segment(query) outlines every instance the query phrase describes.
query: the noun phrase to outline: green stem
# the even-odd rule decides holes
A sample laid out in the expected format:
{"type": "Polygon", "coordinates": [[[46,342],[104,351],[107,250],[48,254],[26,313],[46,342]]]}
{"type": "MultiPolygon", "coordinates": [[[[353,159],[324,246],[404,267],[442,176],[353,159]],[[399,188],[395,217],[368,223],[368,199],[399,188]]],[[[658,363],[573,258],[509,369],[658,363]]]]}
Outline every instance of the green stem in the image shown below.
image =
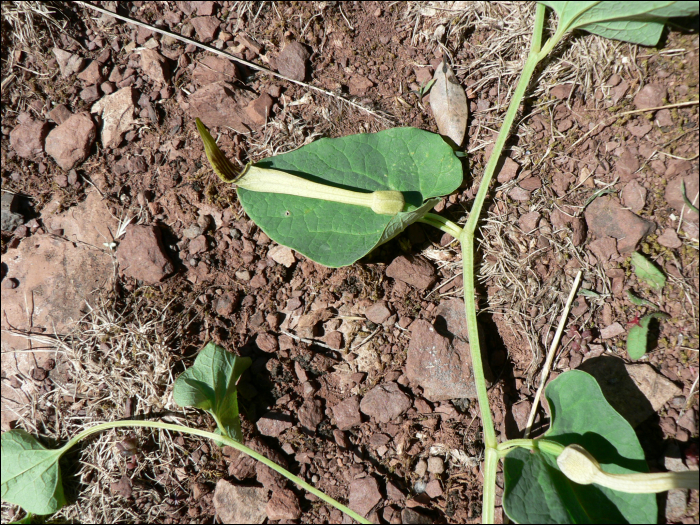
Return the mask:
{"type": "Polygon", "coordinates": [[[519,447],[531,450],[537,450],[556,457],[564,450],[564,446],[554,441],[543,439],[514,439],[498,444],[497,448],[500,458],[504,457],[512,448],[519,447]]]}
{"type": "Polygon", "coordinates": [[[187,433],[210,439],[232,447],[259,461],[298,485],[362,524],[372,523],[363,517],[288,471],[264,456],[229,437],[194,428],[154,421],[115,421],[103,423],[82,431],[70,440],[61,448],[61,456],[78,442],[91,435],[111,428],[128,427],[148,427],[187,433]]]}
{"type": "Polygon", "coordinates": [[[554,46],[561,37],[559,32],[546,43],[544,49],[540,50],[545,14],[545,6],[537,3],[532,44],[517,86],[510,103],[491,155],[488,162],[466,225],[459,237],[463,253],[463,274],[466,318],[474,377],[482,421],[485,447],[484,482],[482,523],[493,523],[495,516],[495,480],[498,455],[498,444],[488,401],[488,396],[483,369],[476,314],[474,268],[474,235],[489,188],[490,183],[500,159],[501,154],[509,135],[523,97],[538,63],[554,46]]]}
{"type": "Polygon", "coordinates": [[[458,240],[462,232],[462,228],[455,223],[436,214],[428,213],[423,217],[417,220],[418,221],[432,226],[444,232],[449,234],[458,240]]]}

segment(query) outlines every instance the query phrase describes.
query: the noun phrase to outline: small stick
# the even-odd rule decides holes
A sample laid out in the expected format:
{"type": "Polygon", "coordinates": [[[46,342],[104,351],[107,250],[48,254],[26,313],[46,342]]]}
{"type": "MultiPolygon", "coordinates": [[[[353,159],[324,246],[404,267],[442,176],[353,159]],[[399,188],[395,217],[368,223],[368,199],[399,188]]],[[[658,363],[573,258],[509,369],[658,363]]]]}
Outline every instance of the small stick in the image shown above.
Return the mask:
{"type": "Polygon", "coordinates": [[[390,120],[358,104],[330,92],[306,83],[292,79],[256,64],[233,56],[215,48],[207,46],[189,38],[180,35],[115,13],[82,1],[75,2],[80,5],[94,10],[106,15],[116,18],[125,22],[146,28],[154,32],[171,37],[186,43],[191,44],[202,49],[216,54],[228,59],[245,65],[250,68],[319,92],[327,96],[335,98],[347,103],[354,107],[372,115],[376,118],[388,124],[392,124],[390,120]]]}
{"type": "Polygon", "coordinates": [[[524,434],[524,438],[528,438],[533,424],[538,404],[548,376],[552,362],[562,334],[573,301],[583,272],[579,270],[574,282],[565,306],[554,338],[551,344],[542,372],[540,384],[535,396],[524,434]]]}

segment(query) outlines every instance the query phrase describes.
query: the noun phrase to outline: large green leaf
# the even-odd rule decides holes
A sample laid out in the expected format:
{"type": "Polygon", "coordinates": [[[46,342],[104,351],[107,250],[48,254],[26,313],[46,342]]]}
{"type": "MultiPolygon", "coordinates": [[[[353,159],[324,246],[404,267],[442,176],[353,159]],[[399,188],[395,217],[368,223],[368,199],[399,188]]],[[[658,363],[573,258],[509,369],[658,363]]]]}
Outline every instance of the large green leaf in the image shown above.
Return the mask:
{"type": "Polygon", "coordinates": [[[698,1],[646,1],[626,2],[604,1],[600,2],[590,1],[569,2],[565,1],[541,1],[558,14],[560,27],[567,30],[580,29],[608,38],[650,46],[657,45],[667,18],[690,16],[698,13],[698,1]]]}
{"type": "Polygon", "coordinates": [[[237,388],[236,384],[241,374],[251,365],[251,359],[247,357],[240,357],[228,352],[222,347],[210,342],[199,353],[193,365],[179,376],[175,383],[173,391],[173,398],[180,407],[190,406],[202,409],[210,412],[217,422],[218,432],[238,441],[242,438],[237,399],[237,388]]]}
{"type": "Polygon", "coordinates": [[[296,150],[260,161],[256,166],[281,170],[321,183],[357,191],[395,190],[403,193],[408,206],[406,211],[393,216],[377,214],[368,208],[282,194],[254,192],[238,188],[239,198],[247,214],[271,238],[326,266],[337,267],[351,264],[368,253],[376,246],[398,234],[409,225],[428,213],[433,206],[424,206],[430,199],[450,194],[462,183],[462,166],[450,147],[439,135],[414,128],[395,128],[372,134],[361,134],[333,139],[321,139],[296,150]]]}
{"type": "MultiPolygon", "coordinates": [[[[656,498],[654,494],[629,494],[615,491],[595,485],[579,485],[566,478],[556,465],[556,457],[539,451],[533,452],[517,447],[509,452],[504,461],[504,475],[505,485],[503,503],[505,511],[513,521],[523,523],[655,523],[657,516],[656,498]]],[[[595,378],[584,372],[575,370],[564,373],[549,384],[545,393],[550,409],[552,424],[544,438],[566,446],[573,443],[579,444],[592,453],[607,473],[647,472],[643,451],[631,426],[607,403],[595,378]]]]}
{"type": "Polygon", "coordinates": [[[34,514],[43,515],[51,514],[57,511],[67,503],[64,495],[59,462],[64,449],[52,450],[47,449],[25,430],[17,429],[3,433],[1,440],[1,496],[4,501],[18,505],[26,511],[34,514]]]}

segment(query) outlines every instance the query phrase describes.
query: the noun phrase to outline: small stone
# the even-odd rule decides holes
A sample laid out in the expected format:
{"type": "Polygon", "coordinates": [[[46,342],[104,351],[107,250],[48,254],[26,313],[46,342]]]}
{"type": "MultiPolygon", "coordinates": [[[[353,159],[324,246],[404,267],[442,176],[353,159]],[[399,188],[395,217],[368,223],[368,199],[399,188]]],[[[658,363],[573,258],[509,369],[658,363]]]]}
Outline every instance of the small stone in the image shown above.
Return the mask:
{"type": "Polygon", "coordinates": [[[202,86],[221,81],[230,82],[240,79],[240,74],[235,64],[231,61],[222,57],[208,56],[200,60],[192,73],[192,77],[198,84],[202,86]]]}
{"type": "Polygon", "coordinates": [[[339,350],[343,348],[343,334],[338,331],[329,331],[324,337],[324,341],[327,345],[336,350],[339,350]]]}
{"type": "Polygon", "coordinates": [[[640,183],[635,180],[631,180],[623,189],[621,195],[622,201],[626,207],[630,208],[630,210],[636,213],[640,211],[644,208],[646,200],[647,190],[640,183]]]}
{"type": "Polygon", "coordinates": [[[156,284],[174,271],[174,267],[163,248],[160,229],[156,226],[138,225],[132,224],[126,227],[126,232],[117,250],[117,258],[121,270],[127,275],[148,284],[156,284]]]}
{"type": "Polygon", "coordinates": [[[571,95],[571,94],[574,89],[575,85],[572,83],[565,84],[559,84],[553,87],[550,92],[554,97],[560,100],[568,99],[571,95]]]}
{"type": "Polygon", "coordinates": [[[632,122],[627,125],[627,129],[631,135],[637,138],[642,138],[648,134],[653,128],[652,124],[647,123],[643,123],[635,126],[632,122]]]}
{"type": "Polygon", "coordinates": [[[218,315],[225,317],[230,317],[235,309],[236,303],[236,296],[230,292],[226,292],[217,298],[215,305],[215,309],[218,315]]]}
{"type": "Polygon", "coordinates": [[[63,104],[57,104],[49,113],[49,118],[59,125],[72,116],[74,114],[63,104]]]}
{"type": "Polygon", "coordinates": [[[79,97],[87,103],[92,103],[96,101],[100,98],[100,93],[98,85],[91,85],[80,91],[79,97]]]}
{"type": "Polygon", "coordinates": [[[268,501],[267,496],[268,490],[264,488],[239,486],[222,479],[217,482],[213,498],[214,507],[219,518],[222,523],[262,523],[267,518],[266,507],[268,501]]]}
{"type": "Polygon", "coordinates": [[[365,395],[360,403],[360,410],[371,418],[381,423],[387,423],[407,410],[411,407],[411,402],[407,395],[403,393],[395,382],[388,382],[376,386],[365,395]]]}
{"type": "Polygon", "coordinates": [[[424,477],[427,473],[428,465],[426,461],[422,459],[420,459],[416,464],[414,468],[414,471],[416,475],[420,478],[424,477]]]}
{"type": "Polygon", "coordinates": [[[259,349],[267,353],[272,353],[276,352],[279,348],[278,339],[274,334],[267,332],[258,334],[256,339],[256,343],[259,349]]]}
{"type": "Polygon", "coordinates": [[[354,480],[349,484],[348,507],[364,517],[381,501],[382,497],[376,479],[372,477],[368,477],[360,479],[354,480]]]}
{"type": "Polygon", "coordinates": [[[82,112],[72,116],[50,132],[46,138],[45,150],[47,154],[51,155],[59,166],[67,171],[73,168],[88,157],[92,145],[96,137],[97,131],[95,124],[88,113],[82,112]]]}
{"type": "Polygon", "coordinates": [[[619,258],[619,254],[617,248],[617,241],[613,238],[606,236],[602,238],[592,242],[589,245],[589,249],[596,257],[598,261],[603,262],[619,258]]]}
{"type": "Polygon", "coordinates": [[[208,43],[214,40],[215,35],[219,27],[219,21],[216,17],[210,16],[201,16],[192,19],[191,23],[199,38],[202,43],[208,43]]]}
{"type": "Polygon", "coordinates": [[[542,183],[540,177],[529,177],[519,182],[519,186],[524,189],[528,191],[534,191],[542,187],[542,183]]]}
{"type": "Polygon", "coordinates": [[[250,281],[249,283],[252,288],[262,288],[266,286],[268,282],[263,273],[257,273],[250,281]]]}
{"type": "Polygon", "coordinates": [[[278,72],[283,75],[294,80],[301,81],[305,81],[307,76],[307,62],[311,55],[305,46],[298,42],[292,42],[287,44],[279,55],[276,60],[278,72]]]}
{"type": "Polygon", "coordinates": [[[684,202],[682,190],[682,185],[684,185],[687,198],[698,207],[699,184],[700,180],[696,170],[695,172],[675,177],[668,182],[665,192],[665,199],[668,204],[680,214],[682,213],[683,220],[698,224],[700,217],[698,213],[690,209],[684,202]]]}
{"type": "Polygon", "coordinates": [[[103,81],[103,77],[100,68],[100,64],[97,60],[92,60],[89,64],[77,77],[82,80],[86,82],[87,85],[99,84],[103,81]]]}
{"type": "Polygon", "coordinates": [[[299,409],[297,416],[301,425],[310,431],[315,432],[317,426],[323,419],[323,412],[322,408],[323,404],[320,399],[306,399],[299,409]]]}
{"type": "Polygon", "coordinates": [[[655,119],[655,124],[660,127],[669,127],[674,125],[674,121],[671,113],[669,109],[663,109],[656,112],[655,119]]]}
{"type": "Polygon", "coordinates": [[[54,47],[53,52],[57,61],[63,77],[66,78],[75,73],[81,71],[86,61],[81,57],[56,47],[54,47]]]}
{"type": "Polygon", "coordinates": [[[662,246],[673,249],[677,249],[682,246],[682,242],[676,233],[675,229],[671,228],[666,228],[663,233],[659,236],[657,240],[662,246]]]}
{"type": "Polygon", "coordinates": [[[519,218],[518,223],[523,232],[527,233],[531,232],[536,229],[539,221],[540,216],[539,212],[534,211],[523,215],[519,218]]]}
{"type": "Polygon", "coordinates": [[[610,325],[602,329],[600,333],[602,339],[610,339],[618,336],[626,332],[620,323],[615,322],[610,325]]]}
{"type": "Polygon", "coordinates": [[[360,403],[358,396],[353,396],[339,403],[332,408],[334,418],[336,422],[336,426],[341,430],[348,430],[353,427],[361,424],[360,403]]]}
{"type": "Polygon", "coordinates": [[[421,290],[425,290],[434,284],[437,279],[436,271],[432,265],[427,261],[419,257],[401,255],[394,260],[386,269],[387,276],[404,282],[421,290]]]}
{"type": "Polygon", "coordinates": [[[295,493],[288,489],[279,488],[274,490],[266,508],[268,519],[273,520],[296,520],[300,518],[302,514],[298,499],[295,493]]]}
{"type": "Polygon", "coordinates": [[[518,186],[514,186],[508,193],[508,196],[512,199],[516,201],[523,202],[527,202],[530,198],[530,192],[518,186]]]}
{"type": "Polygon", "coordinates": [[[391,316],[391,312],[388,307],[386,301],[381,301],[376,303],[369,308],[365,311],[365,315],[368,320],[376,324],[382,324],[391,316]]]}
{"type": "Polygon", "coordinates": [[[144,73],[154,82],[163,85],[169,83],[170,79],[170,64],[168,60],[157,52],[155,49],[146,49],[141,52],[141,67],[144,73]]]}
{"type": "Polygon", "coordinates": [[[498,182],[503,183],[509,182],[515,178],[520,167],[518,163],[513,160],[509,158],[506,158],[500,171],[497,177],[498,182]]]}
{"type": "Polygon", "coordinates": [[[264,93],[251,102],[246,108],[246,112],[253,123],[259,126],[263,126],[271,115],[271,110],[273,103],[273,99],[266,93],[264,93]]]}
{"type": "Polygon", "coordinates": [[[636,154],[631,149],[626,147],[623,151],[620,157],[615,164],[615,171],[623,182],[627,182],[631,180],[640,167],[640,164],[636,154]]]}
{"type": "Polygon", "coordinates": [[[634,103],[637,109],[647,109],[662,106],[667,93],[665,85],[659,84],[648,84],[641,89],[634,98],[634,103]]]}
{"type": "Polygon", "coordinates": [[[443,493],[441,486],[440,481],[436,479],[434,479],[427,484],[425,488],[425,493],[432,499],[440,497],[443,493]]]}
{"type": "Polygon", "coordinates": [[[290,416],[277,412],[268,412],[260,418],[256,424],[258,431],[263,435],[271,437],[277,437],[288,429],[293,427],[290,416]]]}
{"type": "Polygon", "coordinates": [[[15,127],[10,133],[10,145],[17,155],[26,159],[35,160],[44,153],[44,144],[50,128],[49,124],[43,121],[29,120],[15,127]]]}
{"type": "Polygon", "coordinates": [[[368,89],[372,88],[375,84],[367,78],[363,76],[359,75],[353,75],[350,79],[348,85],[348,89],[350,94],[354,96],[362,96],[366,94],[368,89]]]}
{"type": "Polygon", "coordinates": [[[642,218],[630,211],[623,208],[616,198],[609,196],[603,196],[595,199],[585,210],[585,217],[588,229],[599,237],[609,236],[617,239],[617,249],[622,254],[628,254],[635,250],[638,243],[647,235],[653,232],[655,227],[653,223],[642,218]]]}
{"type": "Polygon", "coordinates": [[[442,474],[445,470],[444,466],[444,462],[442,458],[436,456],[432,456],[428,458],[428,472],[437,475],[442,474]]]}

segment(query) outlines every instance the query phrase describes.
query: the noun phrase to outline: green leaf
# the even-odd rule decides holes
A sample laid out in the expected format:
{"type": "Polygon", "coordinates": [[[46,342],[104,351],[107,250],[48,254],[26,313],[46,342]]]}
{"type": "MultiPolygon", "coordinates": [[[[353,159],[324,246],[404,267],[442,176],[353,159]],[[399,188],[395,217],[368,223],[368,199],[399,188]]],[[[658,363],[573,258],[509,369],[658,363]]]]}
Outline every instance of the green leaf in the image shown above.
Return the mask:
{"type": "Polygon", "coordinates": [[[605,1],[601,2],[591,1],[572,2],[560,1],[542,1],[542,3],[553,9],[559,17],[559,27],[567,31],[581,29],[608,38],[650,46],[658,43],[667,19],[673,17],[691,16],[698,13],[698,3],[691,1],[648,1],[626,2],[605,1]]]}
{"type": "Polygon", "coordinates": [[[17,429],[3,433],[1,440],[1,496],[3,501],[18,505],[28,512],[40,515],[53,514],[66,504],[62,483],[59,461],[64,449],[51,450],[47,449],[35,438],[24,430],[17,429]]]}
{"type": "Polygon", "coordinates": [[[434,205],[428,206],[431,199],[452,193],[462,183],[462,166],[449,145],[438,135],[414,128],[395,128],[372,134],[360,134],[334,139],[324,138],[296,150],[261,161],[255,166],[281,170],[321,183],[357,191],[396,190],[402,192],[408,206],[406,211],[393,216],[378,214],[367,208],[289,195],[248,191],[238,187],[239,198],[247,214],[268,236],[280,244],[285,245],[326,266],[337,267],[351,264],[365,255],[378,245],[393,237],[430,211],[434,205]]]}
{"type": "MultiPolygon", "coordinates": [[[[537,451],[531,452],[522,448],[515,448],[508,453],[504,461],[504,487],[503,505],[508,516],[518,523],[655,523],[657,516],[656,498],[654,494],[629,494],[615,491],[595,485],[579,485],[566,478],[556,465],[556,456],[537,451]]],[[[606,472],[617,473],[647,472],[644,453],[630,424],[607,403],[598,384],[593,377],[583,371],[573,370],[560,375],[548,385],[545,393],[552,417],[551,427],[543,437],[566,446],[573,443],[579,444],[594,455],[606,472]]]]}
{"type": "Polygon", "coordinates": [[[627,341],[627,351],[630,358],[636,360],[642,357],[647,351],[647,345],[649,326],[651,320],[655,318],[662,319],[667,319],[671,316],[662,312],[655,312],[646,315],[639,320],[639,324],[631,327],[628,334],[627,341]]]}
{"type": "Polygon", "coordinates": [[[656,307],[656,305],[650,301],[637,296],[630,290],[628,288],[627,293],[628,298],[635,306],[647,306],[656,307]]]}
{"type": "Polygon", "coordinates": [[[237,399],[237,388],[236,384],[241,375],[251,365],[251,359],[247,357],[240,357],[228,352],[222,347],[210,342],[199,353],[193,365],[179,376],[175,383],[173,391],[173,398],[178,405],[182,407],[190,406],[206,410],[215,418],[218,428],[218,432],[240,442],[242,438],[237,399]]]}
{"type": "Polygon", "coordinates": [[[584,288],[580,289],[577,295],[580,295],[586,297],[599,298],[602,296],[601,295],[594,291],[587,289],[584,288]]]}
{"type": "Polygon", "coordinates": [[[635,251],[631,256],[631,260],[634,265],[634,269],[635,273],[640,280],[659,292],[664,286],[666,281],[666,277],[663,272],[656,267],[657,266],[641,254],[635,251]]]}

